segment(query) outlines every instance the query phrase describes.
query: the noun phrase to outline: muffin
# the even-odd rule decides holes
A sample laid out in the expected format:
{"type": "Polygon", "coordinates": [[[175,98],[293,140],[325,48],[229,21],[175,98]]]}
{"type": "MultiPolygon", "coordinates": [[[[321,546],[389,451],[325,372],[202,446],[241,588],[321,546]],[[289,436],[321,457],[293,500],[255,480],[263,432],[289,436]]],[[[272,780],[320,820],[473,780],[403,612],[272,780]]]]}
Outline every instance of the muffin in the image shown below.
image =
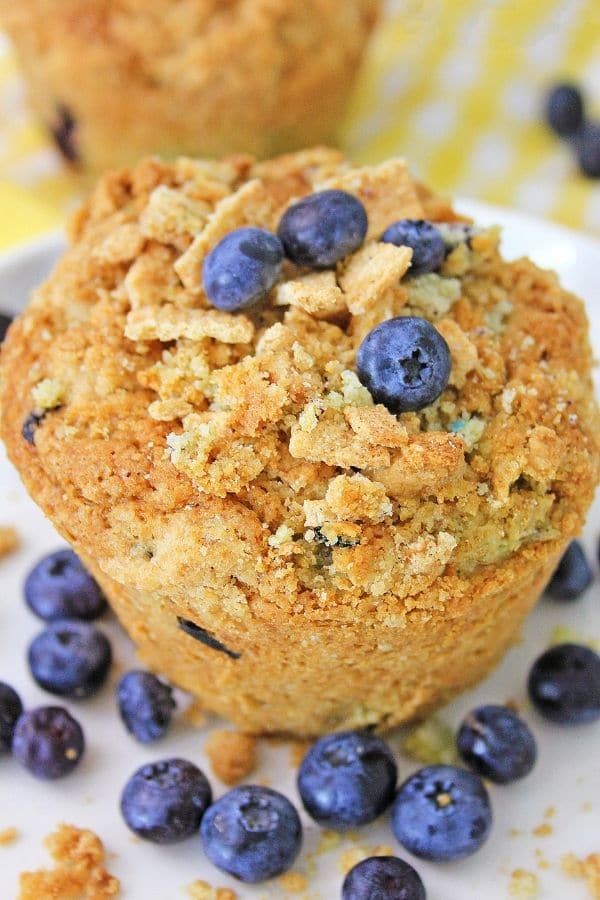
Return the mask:
{"type": "Polygon", "coordinates": [[[21,4],[0,0],[0,23],[14,41],[28,84],[31,102],[67,161],[97,171],[134,162],[146,153],[214,155],[242,151],[264,156],[333,139],[380,5],[380,0],[219,0],[124,0],[118,4],[105,0],[26,0],[21,4]]]}
{"type": "Polygon", "coordinates": [[[70,226],[70,248],[9,332],[2,350],[2,434],[29,493],[93,571],[145,662],[246,731],[312,736],[341,728],[387,728],[423,715],[487,674],[511,644],[570,540],[580,531],[599,476],[599,422],[590,377],[591,357],[583,304],[529,260],[505,261],[499,253],[499,231],[461,219],[447,202],[414,182],[401,159],[358,169],[333,150],[318,148],[264,162],[237,156],[214,162],[180,159],[170,165],[153,159],[104,177],[70,226]],[[286,260],[240,245],[240,229],[251,228],[268,247],[284,246],[286,260]],[[397,336],[407,330],[413,349],[397,351],[397,336]],[[425,386],[431,392],[413,403],[411,390],[425,386]],[[250,283],[258,271],[263,281],[257,292],[250,283]]]}

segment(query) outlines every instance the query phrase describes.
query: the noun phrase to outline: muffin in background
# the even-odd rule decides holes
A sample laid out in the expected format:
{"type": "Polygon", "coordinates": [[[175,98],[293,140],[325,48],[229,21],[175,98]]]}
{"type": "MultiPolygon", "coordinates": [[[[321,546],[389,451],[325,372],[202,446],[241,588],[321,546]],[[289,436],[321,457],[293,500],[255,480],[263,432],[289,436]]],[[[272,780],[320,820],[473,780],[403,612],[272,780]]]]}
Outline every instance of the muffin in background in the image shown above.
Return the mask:
{"type": "Polygon", "coordinates": [[[11,36],[28,83],[30,100],[67,161],[93,171],[130,163],[147,153],[214,155],[243,151],[263,156],[334,139],[381,0],[168,0],[124,0],[118,3],[107,0],[0,0],[0,24],[11,36]]]}
{"type": "MultiPolygon", "coordinates": [[[[282,732],[311,736],[339,729],[371,726],[385,729],[424,714],[488,673],[510,645],[572,537],[580,531],[599,476],[600,430],[590,375],[592,361],[583,304],[527,259],[505,261],[499,251],[499,231],[461,220],[449,204],[415,183],[401,159],[358,169],[336,152],[317,148],[259,163],[238,156],[217,162],[181,159],[170,165],[155,159],[104,177],[71,225],[71,247],[8,333],[1,359],[1,429],[8,451],[32,497],[89,566],[147,663],[247,732],[282,732]],[[383,342],[366,361],[363,349],[382,328],[405,329],[406,323],[444,339],[451,362],[435,395],[403,409],[382,396],[374,374],[397,371],[383,342]],[[287,258],[256,304],[230,303],[236,289],[247,286],[261,257],[267,270],[275,264],[271,253],[227,258],[228,272],[243,268],[217,303],[208,276],[221,249],[252,225],[270,245],[281,235],[287,258]],[[299,259],[292,232],[298,219],[317,227],[299,259]],[[339,227],[347,221],[342,258],[323,260],[320,253],[339,250],[339,227]],[[363,210],[361,233],[354,231],[356,208],[363,210]]],[[[410,386],[431,369],[425,342],[398,359],[410,386]]]]}

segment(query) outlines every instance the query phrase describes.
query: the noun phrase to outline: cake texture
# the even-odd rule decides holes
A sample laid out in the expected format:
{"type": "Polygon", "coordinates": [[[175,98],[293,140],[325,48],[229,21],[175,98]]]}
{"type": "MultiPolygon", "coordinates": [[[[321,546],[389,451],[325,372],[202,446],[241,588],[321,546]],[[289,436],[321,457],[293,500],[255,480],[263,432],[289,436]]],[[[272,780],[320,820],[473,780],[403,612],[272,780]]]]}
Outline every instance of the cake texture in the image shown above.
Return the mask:
{"type": "Polygon", "coordinates": [[[381,0],[265,0],[119,0],[26,0],[19,4],[0,0],[0,23],[12,38],[28,83],[30,101],[68,162],[95,171],[130,163],[147,153],[216,155],[240,151],[266,156],[334,138],[364,52],[381,0]]]}
{"type": "Polygon", "coordinates": [[[599,420],[591,383],[587,322],[581,301],[562,289],[555,275],[524,259],[508,262],[498,253],[499,232],[460,219],[449,204],[413,181],[402,159],[358,169],[333,150],[317,148],[263,162],[239,156],[212,163],[182,158],[170,165],[153,159],[104,177],[70,226],[71,247],[9,331],[2,353],[2,434],[28,491],[95,574],[146,663],[249,732],[281,732],[309,736],[347,727],[389,727],[419,717],[485,675],[509,646],[572,537],[580,531],[599,476],[599,420]],[[367,232],[359,247],[329,269],[309,269],[284,260],[280,279],[259,303],[238,313],[214,308],[206,296],[202,275],[207,256],[226,235],[249,225],[276,233],[284,212],[302,198],[326,190],[345,191],[364,205],[367,232]],[[374,400],[357,375],[357,350],[376,325],[408,315],[432,324],[451,352],[450,378],[438,398],[418,410],[394,413],[374,400]],[[378,241],[391,224],[403,219],[433,221],[445,244],[438,270],[411,276],[412,248],[378,241]]]}

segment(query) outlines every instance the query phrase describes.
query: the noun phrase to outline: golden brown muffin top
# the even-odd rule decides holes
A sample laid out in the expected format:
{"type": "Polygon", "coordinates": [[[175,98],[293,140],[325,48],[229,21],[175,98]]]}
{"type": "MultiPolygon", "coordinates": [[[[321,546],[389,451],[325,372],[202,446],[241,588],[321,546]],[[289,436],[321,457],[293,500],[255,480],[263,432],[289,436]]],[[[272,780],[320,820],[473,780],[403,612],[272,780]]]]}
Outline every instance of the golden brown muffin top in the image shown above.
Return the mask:
{"type": "Polygon", "coordinates": [[[589,376],[591,363],[583,305],[559,286],[556,276],[523,259],[506,263],[498,253],[498,230],[474,228],[449,251],[439,273],[410,277],[411,250],[377,242],[386,226],[405,217],[451,223],[458,218],[449,205],[414,183],[402,159],[359,169],[331,150],[317,148],[261,164],[242,156],[215,163],[182,159],[170,166],[152,159],[104,178],[72,223],[70,249],[9,334],[3,353],[3,430],[9,449],[33,495],[69,537],[75,538],[111,577],[144,590],[165,589],[174,581],[231,604],[251,602],[285,613],[308,610],[317,618],[350,621],[361,607],[393,625],[405,613],[441,604],[444,592],[428,590],[443,573],[459,595],[473,570],[501,561],[525,546],[577,533],[599,475],[598,420],[589,376]],[[202,286],[202,264],[209,250],[228,232],[247,224],[275,230],[284,210],[302,195],[324,188],[342,188],[363,200],[370,226],[364,246],[330,270],[310,273],[286,261],[283,279],[262,304],[238,314],[212,309],[202,286]],[[381,321],[406,313],[429,319],[446,339],[453,359],[449,385],[436,402],[422,410],[395,415],[374,402],[355,374],[356,351],[366,334],[381,321]],[[31,444],[20,433],[29,413],[37,415],[31,444]]]}

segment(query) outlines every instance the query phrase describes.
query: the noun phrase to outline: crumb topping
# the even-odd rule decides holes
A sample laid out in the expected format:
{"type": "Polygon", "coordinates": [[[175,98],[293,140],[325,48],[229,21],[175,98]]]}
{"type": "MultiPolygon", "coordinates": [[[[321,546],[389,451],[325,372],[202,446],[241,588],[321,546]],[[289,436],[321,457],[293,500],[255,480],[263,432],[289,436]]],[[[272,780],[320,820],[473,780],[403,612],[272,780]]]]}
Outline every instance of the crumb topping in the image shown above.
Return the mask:
{"type": "Polygon", "coordinates": [[[257,762],[257,739],[253,736],[226,729],[217,729],[212,731],[205,745],[205,751],[209,759],[213,773],[227,785],[235,785],[247,778],[255,769],[257,762]]]}

